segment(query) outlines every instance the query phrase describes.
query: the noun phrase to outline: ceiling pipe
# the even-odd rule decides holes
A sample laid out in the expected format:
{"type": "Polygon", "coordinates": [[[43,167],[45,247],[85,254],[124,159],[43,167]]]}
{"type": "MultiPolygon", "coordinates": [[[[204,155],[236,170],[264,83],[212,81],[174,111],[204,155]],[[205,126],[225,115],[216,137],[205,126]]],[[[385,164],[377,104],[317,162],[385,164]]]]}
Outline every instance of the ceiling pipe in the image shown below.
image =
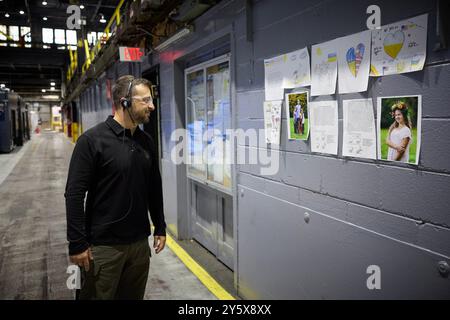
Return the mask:
{"type": "Polygon", "coordinates": [[[31,15],[30,8],[28,2],[28,0],[25,0],[25,4],[27,12],[28,19],[28,23],[31,31],[32,24],[31,21],[31,15]]]}
{"type": "Polygon", "coordinates": [[[100,1],[98,2],[94,12],[91,18],[91,24],[95,22],[94,21],[97,15],[99,9],[102,3],[102,0],[98,0],[100,1]]]}

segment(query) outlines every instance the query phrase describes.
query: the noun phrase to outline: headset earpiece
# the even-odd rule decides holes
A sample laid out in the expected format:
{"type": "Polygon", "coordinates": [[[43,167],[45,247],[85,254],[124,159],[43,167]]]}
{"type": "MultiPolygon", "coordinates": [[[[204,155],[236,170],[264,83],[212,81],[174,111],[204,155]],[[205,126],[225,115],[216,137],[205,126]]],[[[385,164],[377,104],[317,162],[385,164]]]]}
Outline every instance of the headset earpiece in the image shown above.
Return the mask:
{"type": "Polygon", "coordinates": [[[121,100],[121,105],[124,109],[128,109],[129,108],[131,104],[129,99],[125,99],[125,98],[121,100]]]}
{"type": "Polygon", "coordinates": [[[130,81],[127,92],[126,97],[122,98],[121,103],[122,107],[125,109],[126,109],[130,108],[132,104],[131,101],[131,91],[134,79],[130,81]]]}

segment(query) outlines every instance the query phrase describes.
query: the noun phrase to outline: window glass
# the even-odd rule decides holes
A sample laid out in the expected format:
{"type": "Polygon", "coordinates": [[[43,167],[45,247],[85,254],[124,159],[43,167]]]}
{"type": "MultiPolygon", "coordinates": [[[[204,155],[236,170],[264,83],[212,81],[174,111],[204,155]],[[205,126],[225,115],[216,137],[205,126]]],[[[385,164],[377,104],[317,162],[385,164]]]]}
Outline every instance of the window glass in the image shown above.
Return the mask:
{"type": "Polygon", "coordinates": [[[208,132],[207,137],[208,153],[208,163],[207,176],[208,180],[212,181],[221,185],[228,189],[231,189],[231,155],[230,151],[231,143],[229,135],[227,135],[227,129],[231,128],[230,90],[229,79],[229,62],[224,62],[207,68],[206,78],[207,80],[206,86],[207,90],[207,114],[208,132]]]}
{"type": "MultiPolygon", "coordinates": [[[[49,28],[43,28],[42,31],[42,37],[43,43],[53,43],[53,29],[49,28]]],[[[44,48],[46,47],[45,45],[44,48]]]]}
{"type": "Polygon", "coordinates": [[[55,29],[55,43],[58,44],[65,44],[65,30],[63,29],[55,29]]]}
{"type": "Polygon", "coordinates": [[[15,41],[19,41],[19,27],[17,26],[9,26],[9,34],[11,38],[15,41]]]}
{"type": "Polygon", "coordinates": [[[5,40],[7,39],[5,35],[7,34],[7,27],[4,25],[0,25],[0,40],[5,40]]]}
{"type": "Polygon", "coordinates": [[[76,30],[66,30],[66,34],[67,44],[76,46],[77,44],[77,34],[76,30]]]}
{"type": "Polygon", "coordinates": [[[187,128],[188,136],[187,143],[188,161],[188,175],[192,178],[202,181],[221,190],[231,190],[232,185],[231,166],[232,153],[231,146],[231,136],[227,129],[232,129],[231,118],[230,87],[229,61],[226,61],[204,67],[186,74],[186,96],[187,128]]]}
{"type": "Polygon", "coordinates": [[[97,35],[95,32],[89,32],[87,36],[88,43],[91,45],[94,45],[96,43],[97,35]]]}
{"type": "Polygon", "coordinates": [[[31,35],[30,28],[28,27],[20,27],[20,32],[22,37],[23,35],[25,42],[31,42],[31,35]]]}
{"type": "Polygon", "coordinates": [[[204,70],[199,70],[186,75],[186,103],[188,116],[187,131],[189,137],[187,137],[187,149],[189,160],[188,171],[190,175],[202,179],[206,178],[206,167],[203,152],[207,143],[203,139],[203,135],[206,130],[206,90],[204,80],[204,70]]]}
{"type": "MultiPolygon", "coordinates": [[[[6,36],[7,32],[7,27],[4,25],[0,25],[0,41],[5,41],[7,40],[6,36]]],[[[7,44],[5,43],[1,43],[0,46],[7,46],[7,44]]]]}

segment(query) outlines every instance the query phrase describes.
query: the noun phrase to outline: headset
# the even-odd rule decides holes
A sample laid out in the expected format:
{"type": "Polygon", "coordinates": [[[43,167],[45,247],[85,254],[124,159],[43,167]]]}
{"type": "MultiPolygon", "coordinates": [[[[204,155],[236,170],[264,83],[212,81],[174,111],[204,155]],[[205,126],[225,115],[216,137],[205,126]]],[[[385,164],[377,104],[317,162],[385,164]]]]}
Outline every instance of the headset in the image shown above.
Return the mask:
{"type": "Polygon", "coordinates": [[[134,77],[130,82],[128,88],[126,96],[121,100],[121,104],[123,108],[128,110],[132,105],[132,103],[131,94],[133,85],[134,77]]]}
{"type": "Polygon", "coordinates": [[[121,101],[121,105],[124,109],[125,111],[126,109],[133,123],[134,126],[135,124],[135,122],[133,117],[130,111],[130,109],[132,106],[132,100],[131,95],[132,91],[133,83],[135,79],[133,78],[130,82],[128,86],[127,94],[126,95],[121,101]]]}

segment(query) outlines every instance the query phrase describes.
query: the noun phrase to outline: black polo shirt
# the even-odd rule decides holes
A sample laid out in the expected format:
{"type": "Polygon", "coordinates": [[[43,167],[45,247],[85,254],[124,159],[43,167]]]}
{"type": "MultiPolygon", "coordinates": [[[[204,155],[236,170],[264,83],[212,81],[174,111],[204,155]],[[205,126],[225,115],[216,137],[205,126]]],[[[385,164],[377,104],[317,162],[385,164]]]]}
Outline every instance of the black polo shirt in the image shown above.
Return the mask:
{"type": "Polygon", "coordinates": [[[148,210],[155,228],[155,235],[165,235],[165,222],[163,210],[162,185],[155,146],[151,136],[137,127],[133,135],[129,129],[125,129],[110,115],[105,122],[99,124],[83,133],[78,139],[71,158],[65,193],[67,221],[67,234],[70,255],[81,253],[91,245],[128,244],[145,238],[150,235],[150,227],[148,210]],[[86,203],[83,202],[87,191],[86,203]]]}

